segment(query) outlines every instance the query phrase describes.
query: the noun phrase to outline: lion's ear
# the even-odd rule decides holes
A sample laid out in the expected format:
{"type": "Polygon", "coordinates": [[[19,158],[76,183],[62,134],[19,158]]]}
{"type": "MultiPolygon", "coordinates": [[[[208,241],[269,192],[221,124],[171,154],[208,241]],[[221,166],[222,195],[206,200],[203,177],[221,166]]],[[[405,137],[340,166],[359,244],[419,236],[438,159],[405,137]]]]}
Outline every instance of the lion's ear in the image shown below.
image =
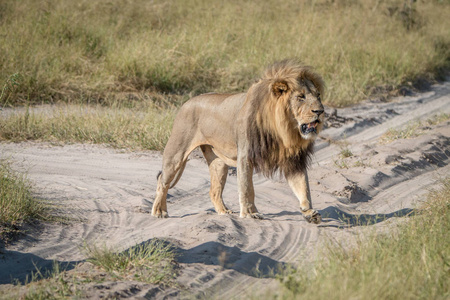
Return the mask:
{"type": "Polygon", "coordinates": [[[272,90],[273,94],[277,97],[281,96],[283,93],[287,92],[289,88],[288,87],[287,83],[283,82],[277,82],[272,85],[272,90]]]}

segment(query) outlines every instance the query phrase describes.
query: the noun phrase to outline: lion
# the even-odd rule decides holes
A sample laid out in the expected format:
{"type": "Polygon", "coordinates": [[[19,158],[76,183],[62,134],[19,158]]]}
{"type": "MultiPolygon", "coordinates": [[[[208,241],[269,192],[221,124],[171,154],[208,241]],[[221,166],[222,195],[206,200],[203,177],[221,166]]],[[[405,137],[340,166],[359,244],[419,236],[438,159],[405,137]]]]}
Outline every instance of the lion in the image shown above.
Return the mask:
{"type": "Polygon", "coordinates": [[[260,173],[269,178],[276,174],[284,175],[291,189],[299,200],[301,212],[308,222],[317,224],[321,222],[321,215],[312,206],[307,174],[307,168],[313,149],[314,141],[323,126],[324,116],[324,108],[321,102],[324,88],[324,80],[309,67],[303,65],[295,60],[289,59],[275,63],[266,69],[261,78],[250,87],[246,93],[226,94],[211,93],[197,96],[187,101],[180,109],[174,121],[172,132],[163,153],[162,171],[157,175],[157,189],[151,215],[158,217],[168,217],[166,198],[169,188],[173,187],[181,177],[190,153],[199,146],[209,166],[211,181],[209,194],[217,214],[228,214],[233,213],[225,206],[222,195],[229,167],[236,167],[240,208],[240,216],[260,219],[264,216],[258,212],[254,202],[255,194],[252,179],[253,172],[260,173]]]}

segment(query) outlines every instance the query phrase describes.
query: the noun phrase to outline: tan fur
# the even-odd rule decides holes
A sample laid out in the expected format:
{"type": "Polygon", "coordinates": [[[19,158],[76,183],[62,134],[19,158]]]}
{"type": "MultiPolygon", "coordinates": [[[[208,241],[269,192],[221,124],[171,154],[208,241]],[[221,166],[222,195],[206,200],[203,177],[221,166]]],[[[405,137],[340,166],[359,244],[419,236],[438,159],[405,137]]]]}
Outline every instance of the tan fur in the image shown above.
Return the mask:
{"type": "Polygon", "coordinates": [[[250,87],[246,93],[236,94],[207,94],[194,97],[183,105],[175,120],[171,136],[164,151],[162,175],[158,177],[158,184],[156,196],[151,215],[159,217],[167,217],[166,195],[170,186],[175,184],[180,176],[190,152],[200,145],[207,160],[211,176],[211,185],[210,196],[216,210],[220,214],[230,213],[223,202],[222,193],[225,183],[228,166],[237,167],[239,196],[241,209],[240,213],[241,217],[261,218],[254,204],[254,193],[252,181],[253,170],[270,177],[278,171],[285,176],[295,195],[299,198],[301,211],[309,222],[320,223],[320,215],[312,209],[306,170],[315,137],[322,127],[323,121],[323,108],[319,95],[323,94],[324,85],[320,76],[313,72],[311,68],[303,66],[294,60],[285,60],[274,64],[265,71],[260,80],[250,87]]]}

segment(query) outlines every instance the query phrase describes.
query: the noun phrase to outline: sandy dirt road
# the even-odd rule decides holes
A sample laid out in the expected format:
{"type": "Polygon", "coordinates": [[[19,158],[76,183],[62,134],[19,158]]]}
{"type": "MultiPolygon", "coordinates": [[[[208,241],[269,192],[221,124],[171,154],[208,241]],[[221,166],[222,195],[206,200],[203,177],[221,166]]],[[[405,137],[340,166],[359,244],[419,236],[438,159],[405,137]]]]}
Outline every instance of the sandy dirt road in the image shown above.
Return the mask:
{"type": "MultiPolygon", "coordinates": [[[[128,152],[95,145],[77,145],[53,146],[43,143],[0,143],[1,158],[10,158],[17,169],[27,171],[39,198],[51,200],[72,218],[69,224],[46,224],[30,230],[25,236],[2,250],[0,257],[0,286],[10,283],[12,278],[24,279],[37,265],[41,268],[51,267],[52,261],[75,263],[85,259],[79,248],[84,243],[106,244],[122,250],[154,238],[169,239],[177,249],[180,268],[177,287],[164,289],[150,285],[133,282],[110,283],[90,288],[88,294],[93,298],[114,293],[120,297],[181,298],[193,295],[213,295],[222,299],[248,295],[268,284],[274,284],[274,279],[266,278],[278,264],[313,260],[322,242],[330,237],[344,242],[359,231],[360,223],[370,222],[381,228],[386,227],[391,222],[408,215],[424,193],[440,179],[450,174],[450,121],[445,121],[437,125],[423,126],[421,135],[410,139],[402,139],[380,144],[380,137],[390,128],[400,129],[416,119],[425,120],[441,113],[450,113],[450,82],[434,85],[429,92],[395,99],[389,102],[366,102],[357,106],[338,110],[337,115],[329,109],[329,126],[318,140],[309,175],[314,207],[322,214],[324,222],[318,226],[306,222],[300,214],[298,202],[284,180],[271,180],[255,175],[256,206],[266,216],[264,220],[241,219],[238,214],[223,216],[216,215],[209,199],[209,174],[205,161],[194,153],[178,185],[169,191],[168,206],[170,219],[155,219],[149,213],[156,186],[156,176],[161,167],[161,154],[154,152],[128,152]],[[346,147],[353,154],[345,159],[339,155],[346,147]]],[[[224,193],[224,199],[228,207],[237,213],[239,207],[235,172],[230,171],[224,193]]]]}

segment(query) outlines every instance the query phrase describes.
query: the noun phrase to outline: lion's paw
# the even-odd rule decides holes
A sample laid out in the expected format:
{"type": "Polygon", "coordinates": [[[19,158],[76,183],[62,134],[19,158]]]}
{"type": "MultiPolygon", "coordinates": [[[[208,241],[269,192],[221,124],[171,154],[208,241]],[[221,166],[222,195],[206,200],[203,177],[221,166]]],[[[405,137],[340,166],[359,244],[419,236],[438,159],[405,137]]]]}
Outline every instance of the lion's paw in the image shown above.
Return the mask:
{"type": "Polygon", "coordinates": [[[264,218],[263,214],[259,213],[253,213],[249,214],[251,218],[263,220],[261,219],[265,219],[264,218]]]}
{"type": "Polygon", "coordinates": [[[303,212],[303,215],[307,222],[310,223],[319,224],[322,222],[322,218],[319,212],[315,211],[317,210],[310,209],[305,212],[303,212]]]}
{"type": "Polygon", "coordinates": [[[221,215],[233,214],[233,211],[228,209],[221,211],[218,212],[219,215],[221,215]]]}
{"type": "Polygon", "coordinates": [[[251,213],[241,214],[240,217],[243,218],[250,218],[257,219],[261,220],[265,218],[264,217],[263,214],[257,212],[255,213],[251,213]]]}
{"type": "Polygon", "coordinates": [[[169,216],[167,212],[168,211],[158,211],[160,212],[156,212],[152,213],[152,216],[159,218],[168,218],[169,216]]]}

